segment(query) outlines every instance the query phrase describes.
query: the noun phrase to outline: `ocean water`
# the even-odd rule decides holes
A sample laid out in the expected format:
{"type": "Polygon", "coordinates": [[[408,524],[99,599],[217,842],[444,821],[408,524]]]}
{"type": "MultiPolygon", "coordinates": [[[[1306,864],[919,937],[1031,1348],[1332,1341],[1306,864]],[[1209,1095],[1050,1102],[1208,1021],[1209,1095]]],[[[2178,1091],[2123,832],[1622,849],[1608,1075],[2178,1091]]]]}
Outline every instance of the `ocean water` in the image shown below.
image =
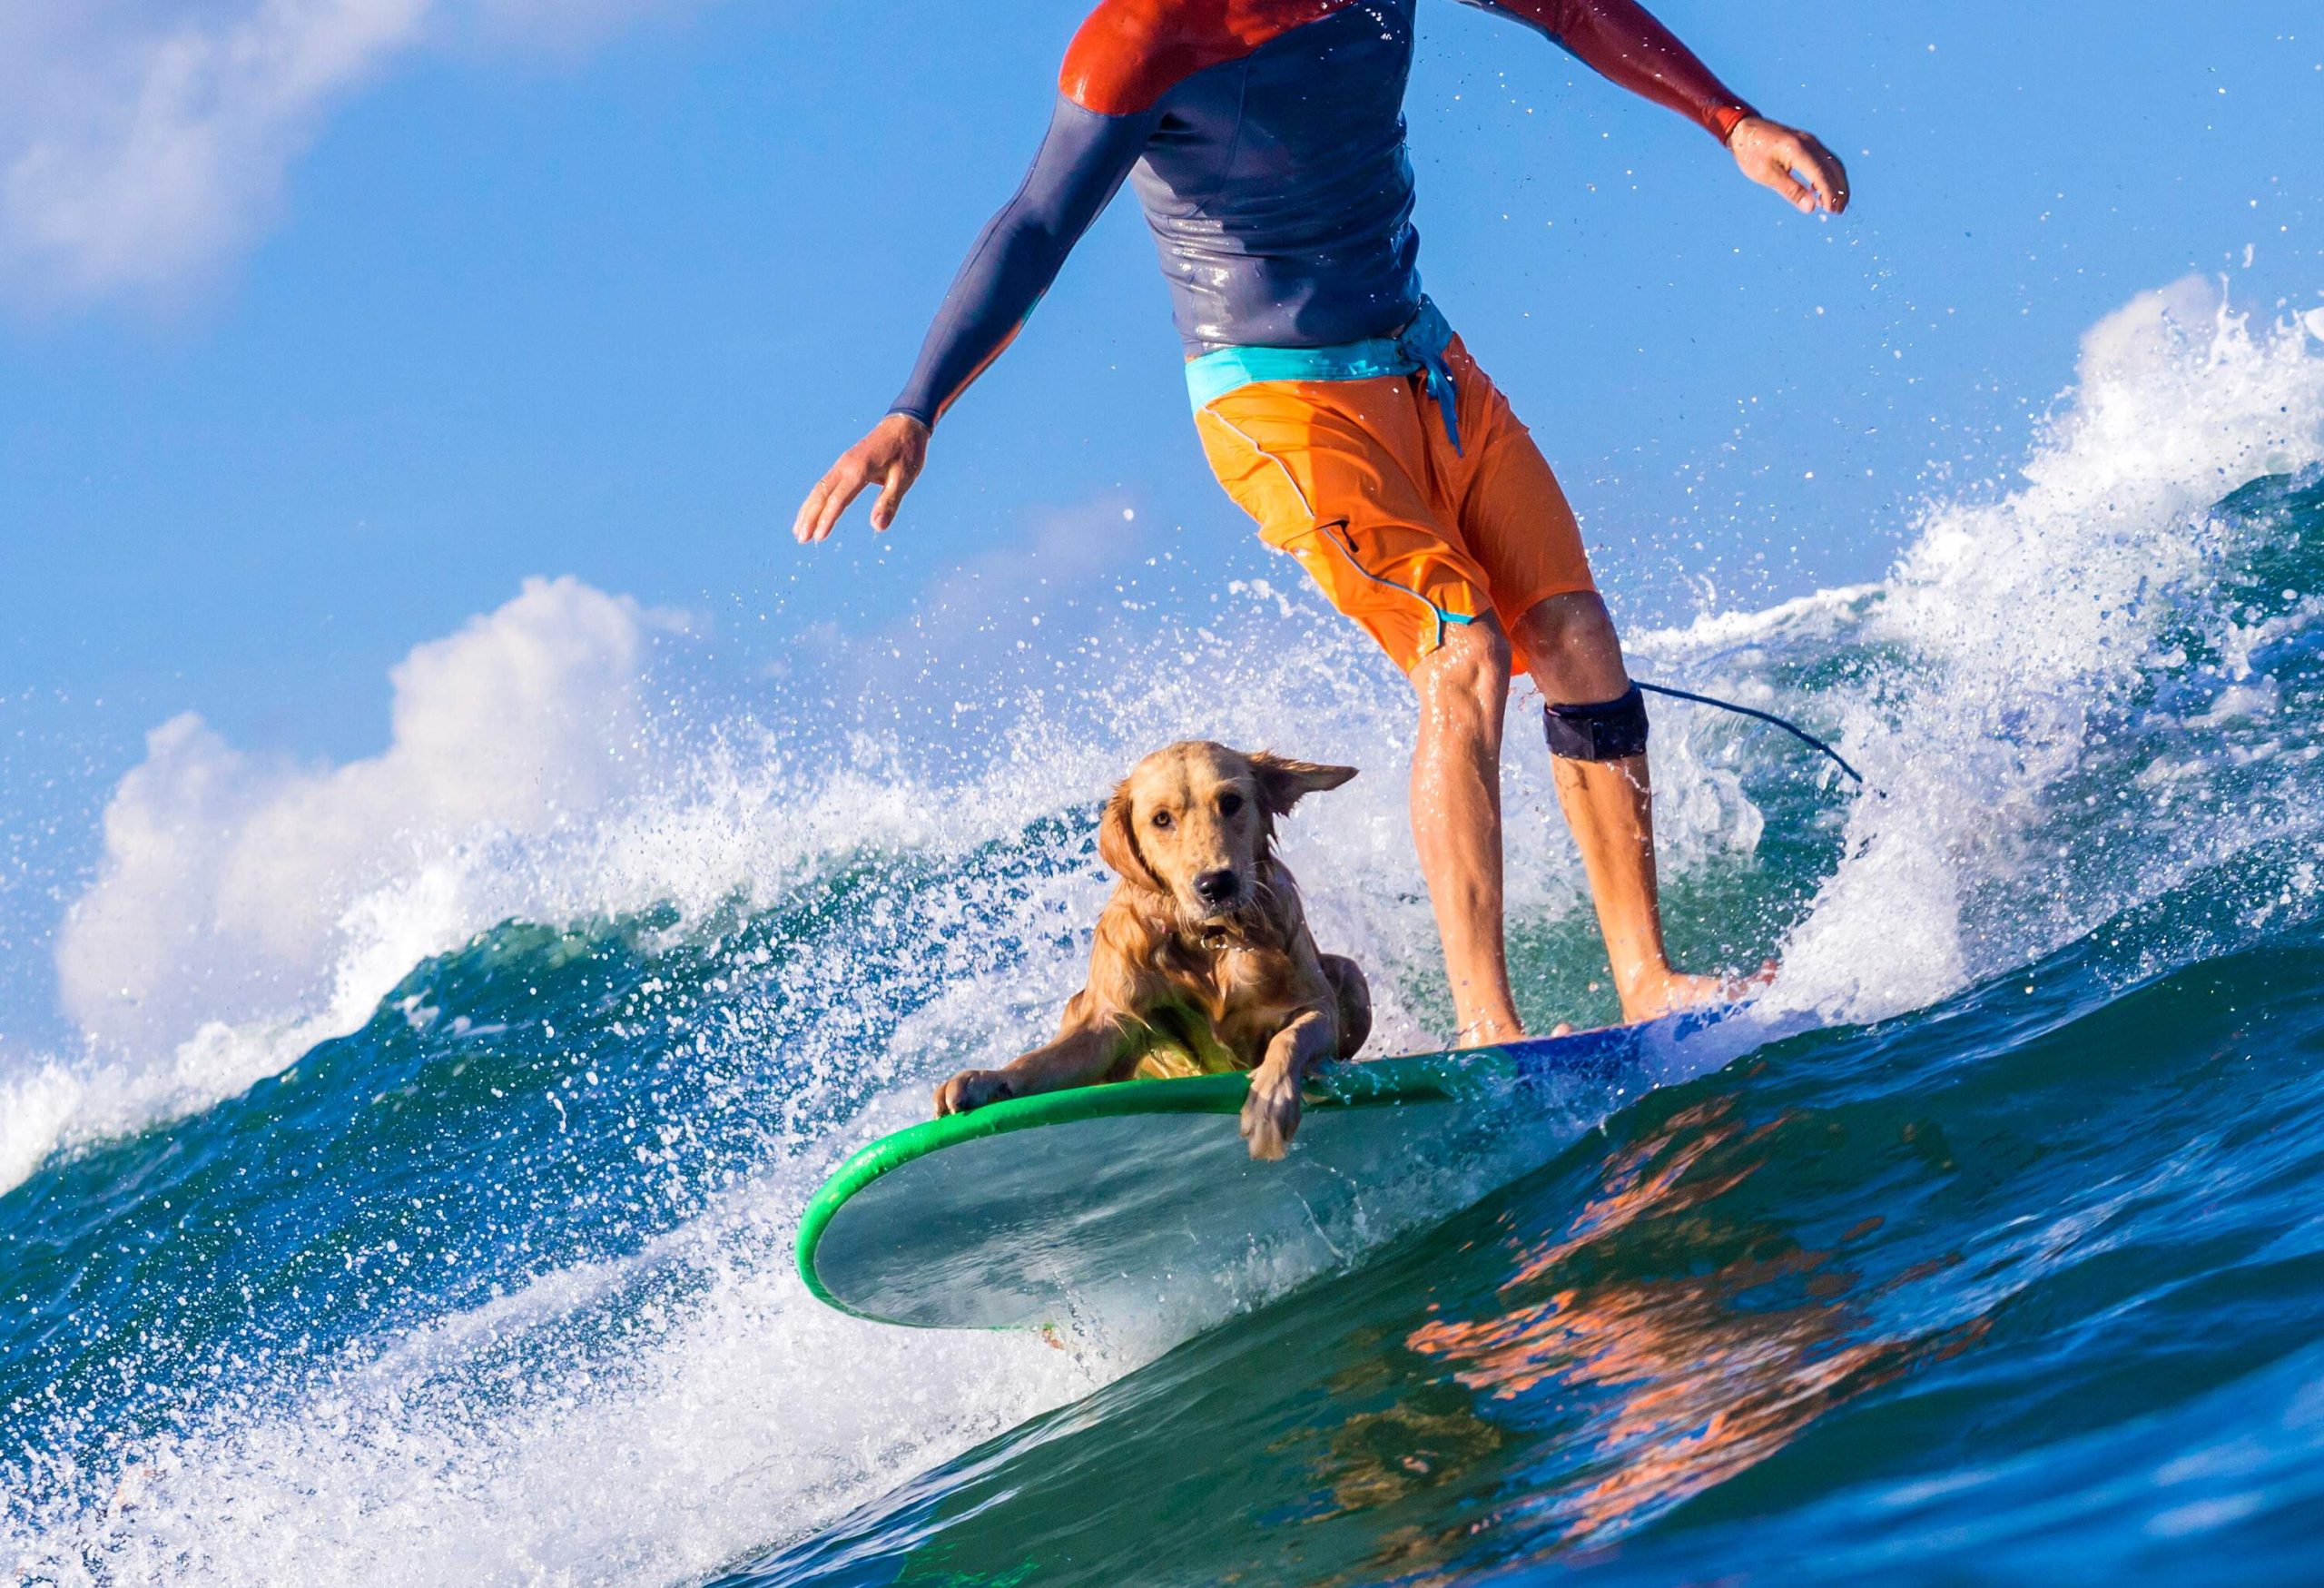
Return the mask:
{"type": "MultiPolygon", "coordinates": [[[[814,1304],[790,1268],[798,1210],[846,1151],[921,1114],[934,1080],[1025,1046],[1076,983],[1105,880],[1090,851],[1097,795],[1132,755],[1187,731],[1361,764],[1368,775],[1302,810],[1288,842],[1322,939],[1372,969],[1384,1052],[1432,1046],[1447,1021],[1396,775],[1409,739],[1394,684],[1301,594],[1246,580],[1202,630],[1111,634],[1106,689],[1027,695],[931,760],[898,735],[677,722],[645,659],[661,617],[566,580],[539,586],[399,669],[395,745],[379,759],[324,770],[255,764],[190,718],[164,726],[107,812],[105,862],[57,937],[60,989],[85,1048],[0,1056],[0,1569],[24,1583],[1334,1583],[1564,1581],[2324,1581],[2324,348],[2305,326],[2242,319],[2194,282],[2140,300],[2102,324],[2014,479],[1926,506],[1888,579],[1630,638],[1640,675],[1793,713],[1838,740],[1879,791],[1860,795],[1782,736],[1675,705],[1658,710],[1657,764],[1673,937],[1696,963],[1784,958],[1769,1039],[1722,1066],[1575,1110],[1479,1201],[1263,1298],[1194,1300],[1104,1338],[920,1333],[857,1323],[814,1304]]],[[[1513,960],[1529,1018],[1605,1020],[1612,1001],[1531,733],[1512,735],[1513,960]]]]}

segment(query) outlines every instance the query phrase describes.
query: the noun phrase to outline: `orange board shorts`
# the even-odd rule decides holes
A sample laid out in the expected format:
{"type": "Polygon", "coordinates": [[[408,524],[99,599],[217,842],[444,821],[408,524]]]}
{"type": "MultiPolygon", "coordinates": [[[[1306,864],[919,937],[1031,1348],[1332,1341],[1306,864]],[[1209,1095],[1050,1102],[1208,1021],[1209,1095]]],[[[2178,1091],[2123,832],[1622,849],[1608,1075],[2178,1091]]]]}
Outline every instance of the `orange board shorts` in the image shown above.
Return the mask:
{"type": "MultiPolygon", "coordinates": [[[[1405,672],[1443,643],[1448,627],[1491,612],[1513,636],[1518,619],[1543,597],[1595,589],[1577,522],[1555,476],[1527,429],[1456,336],[1445,355],[1454,379],[1462,451],[1456,453],[1422,374],[1344,380],[1267,380],[1235,388],[1196,412],[1206,459],[1229,496],[1256,520],[1265,543],[1297,558],[1337,609],[1364,627],[1405,672]]],[[[1521,651],[1512,664],[1521,673],[1529,666],[1521,651]]]]}

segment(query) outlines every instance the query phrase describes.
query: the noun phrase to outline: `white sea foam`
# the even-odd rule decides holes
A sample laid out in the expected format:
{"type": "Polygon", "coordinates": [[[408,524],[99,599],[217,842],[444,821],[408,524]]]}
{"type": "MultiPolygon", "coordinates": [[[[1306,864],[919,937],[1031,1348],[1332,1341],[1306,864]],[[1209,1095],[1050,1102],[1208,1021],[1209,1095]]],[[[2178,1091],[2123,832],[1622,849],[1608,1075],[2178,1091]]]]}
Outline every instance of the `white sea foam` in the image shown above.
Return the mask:
{"type": "MultiPolygon", "coordinates": [[[[334,767],[269,764],[240,753],[192,718],[165,724],[109,803],[99,877],[66,917],[56,951],[64,1004],[89,1038],[85,1054],[17,1067],[0,1088],[1,1189],[56,1148],[200,1109],[285,1067],[316,1041],[356,1029],[414,964],[512,916],[564,922],[670,904],[694,921],[736,899],[762,901],[856,853],[960,855],[1103,793],[1139,753],[1173,735],[1197,735],[1361,764],[1369,774],[1305,808],[1286,827],[1285,846],[1326,942],[1383,965],[1424,962],[1434,937],[1408,834],[1401,767],[1412,732],[1403,685],[1384,664],[1309,607],[1303,645],[1281,648],[1274,597],[1252,594],[1213,637],[1225,676],[1164,666],[1117,668],[1110,697],[1068,727],[1032,698],[969,775],[935,782],[880,742],[858,734],[837,762],[742,725],[688,741],[686,725],[655,718],[647,655],[651,619],[633,606],[568,579],[533,583],[510,604],[417,651],[395,671],[394,736],[381,755],[334,767]]],[[[1537,914],[1571,907],[1573,863],[1552,826],[1545,759],[1512,756],[1511,808],[1542,815],[1513,824],[1512,904],[1537,914]]],[[[1076,956],[1059,952],[1010,981],[1005,1007],[1037,1000],[1043,1012],[1011,1024],[991,1018],[996,988],[962,986],[994,1049],[1021,1047],[1078,982],[1076,956]]],[[[1426,1045],[1427,1025],[1388,981],[1379,987],[1381,1040],[1426,1045]]],[[[1103,887],[1082,875],[1057,880],[1078,918],[1095,918],[1103,887]]]]}
{"type": "MultiPolygon", "coordinates": [[[[670,902],[695,920],[738,898],[764,901],[853,853],[962,853],[1098,794],[1137,751],[1187,732],[1363,764],[1367,775],[1301,812],[1286,841],[1323,940],[1378,967],[1426,967],[1433,935],[1403,813],[1409,712],[1394,675],[1301,597],[1250,589],[1204,651],[1226,676],[1118,667],[1098,710],[1026,702],[970,776],[914,775],[874,736],[803,764],[745,725],[689,742],[652,708],[649,615],[565,580],[536,587],[399,669],[395,740],[379,758],[335,768],[260,765],[194,724],[169,725],[113,800],[103,872],[59,948],[69,1000],[97,1041],[82,1061],[23,1063],[0,1084],[0,1187],[58,1146],[208,1104],[361,1020],[415,962],[511,915],[563,921],[670,902]]],[[[907,1474],[1130,1366],[1131,1357],[1066,1356],[1032,1339],[930,1336],[851,1323],[807,1298],[782,1255],[803,1195],[843,1146],[918,1112],[926,1051],[1005,1053],[1039,1030],[1081,972],[1070,938],[1043,924],[1093,915],[1103,884],[1072,872],[1041,881],[1015,909],[1028,951],[1006,973],[970,978],[883,1036],[889,1090],[837,1139],[815,1139],[635,1259],[559,1274],[323,1374],[222,1398],[149,1448],[117,1491],[59,1484],[53,1505],[8,1517],[4,1559],[123,1581],[467,1583],[680,1580],[816,1524],[907,1474]],[[675,1277],[613,1352],[565,1326],[596,1314],[609,1294],[675,1277]],[[515,1379],[478,1365],[509,1340],[529,1340],[515,1379]]],[[[2153,625],[2141,592],[2199,572],[2206,544],[2189,519],[2243,480],[2324,458],[2324,367],[2300,330],[2256,330],[2187,284],[2142,299],[2091,332],[2073,399],[2041,439],[2020,487],[1986,502],[1935,505],[1891,580],[1634,638],[1658,671],[1773,701],[1766,661],[1832,646],[1891,646],[1913,660],[1874,700],[1827,694],[1852,755],[1892,797],[1855,805],[1845,859],[1789,945],[1783,1001],[1857,1019],[1915,1006],[2089,924],[2086,899],[2004,931],[1978,917],[1978,893],[2018,874],[2095,698],[2145,664],[2153,625]]],[[[1761,814],[1683,726],[1661,735],[1662,831],[1674,870],[1754,847],[1761,814]]],[[[1511,756],[1512,908],[1534,918],[1576,910],[1581,896],[1538,751],[1511,756]]],[[[1384,1046],[1421,1045],[1429,1022],[1381,975],[1384,1046]]]]}
{"type": "MultiPolygon", "coordinates": [[[[358,1023],[410,966],[511,915],[558,921],[674,902],[693,916],[734,896],[767,897],[833,856],[859,850],[964,850],[1101,791],[1132,756],[1161,739],[1190,732],[1353,762],[1369,774],[1292,823],[1288,846],[1325,937],[1381,964],[1426,965],[1433,934],[1409,843],[1401,774],[1412,725],[1394,675],[1306,597],[1249,587],[1204,641],[1203,663],[1228,673],[1199,683],[1167,666],[1171,637],[1130,638],[1157,666],[1111,666],[1094,701],[994,700],[990,758],[963,780],[906,773],[896,746],[858,733],[842,763],[788,761],[775,735],[732,724],[704,743],[655,714],[647,653],[675,623],[568,579],[539,582],[455,636],[419,646],[394,673],[394,737],[381,755],[336,767],[269,764],[241,753],[190,716],[164,725],[108,804],[102,872],[58,935],[62,1000],[92,1040],[85,1054],[11,1061],[0,1090],[0,1189],[59,1146],[208,1105],[358,1023]]],[[[1777,705],[1759,665],[1841,643],[1900,647],[1922,672],[1882,701],[1838,699],[1851,755],[1891,797],[1856,805],[1843,864],[1787,948],[1785,996],[1858,1018],[1918,1006],[2050,942],[2020,932],[1978,943],[1965,889],[2013,876],[2016,835],[2039,829],[2044,788],[2073,768],[2091,704],[2146,654],[2158,590],[2199,570],[2207,547],[2194,519],[2236,484],[2324,456],[2324,364],[2302,326],[2256,330],[2192,279],[2137,300],[2088,333],[2075,390],[2024,467],[2024,484],[1988,501],[1933,503],[1893,577],[1632,638],[1652,668],[1777,705]]],[[[1762,823],[1731,771],[1697,755],[1689,719],[1667,712],[1658,738],[1661,835],[1669,866],[1754,849],[1762,823]]],[[[1574,909],[1576,875],[1529,725],[1514,723],[1508,767],[1512,912],[1536,920],[1574,909]]],[[[1384,1041],[1431,1034],[1387,985],[1384,1041]]],[[[1076,966],[1063,960],[1031,982],[1042,998],[1069,991],[1076,966]]],[[[2088,925],[2071,907],[2048,937],[2088,925]]]]}
{"type": "MultiPolygon", "coordinates": [[[[1716,619],[1671,638],[1677,652],[1775,644],[1819,625],[1843,620],[1863,647],[1893,647],[1910,660],[1882,704],[1861,700],[1846,709],[1847,750],[1888,797],[1858,802],[1849,824],[1846,857],[1787,946],[1779,997],[1837,1017],[1865,1021],[1916,1008],[2062,944],[2140,897],[2152,897],[2188,866],[2211,863],[2250,836],[2230,813],[2181,830],[2173,851],[2151,851],[2132,887],[2102,893],[2063,885],[2041,847],[2053,791],[2096,754],[2090,729],[2129,684],[2167,667],[2157,629],[2222,549],[2206,509],[2250,479],[2308,469],[2324,459],[2324,358],[2301,324],[2256,328],[2206,280],[2191,278],[2135,300],[2086,333],[2072,399],[2044,429],[2014,488],[1989,500],[1932,503],[1896,571],[1875,592],[1832,592],[1743,624],[1716,619]]],[[[2206,617],[2225,642],[2240,628],[2230,609],[2206,617]]]]}
{"type": "Polygon", "coordinates": [[[11,1185],[62,1141],[118,1133],[216,1101],[286,1066],[317,1041],[353,1029],[412,965],[510,912],[525,894],[485,884],[510,852],[586,824],[638,787],[645,753],[641,683],[654,616],[569,579],[529,582],[517,597],[451,636],[417,647],[393,673],[392,743],[380,755],[333,767],[271,763],[237,752],[196,716],[178,716],[149,735],[146,759],[122,780],[103,813],[104,849],[96,880],[66,913],[55,947],[60,1003],[88,1039],[84,1053],[17,1064],[0,1084],[0,1189],[11,1185]]]}
{"type": "Polygon", "coordinates": [[[391,1341],[365,1360],[218,1397],[176,1431],[141,1443],[118,1478],[35,1469],[55,1497],[34,1510],[0,1504],[0,1561],[35,1583],[481,1584],[684,1581],[827,1521],[930,1463],[1093,1387],[1126,1365],[1059,1350],[1036,1336],[907,1332],[850,1319],[810,1299],[783,1260],[790,1214],[823,1160],[790,1165],[631,1259],[551,1274],[517,1294],[391,1341]],[[676,1276],[675,1298],[632,1307],[615,1339],[565,1326],[606,1315],[608,1297],[659,1277],[676,1276]]]}

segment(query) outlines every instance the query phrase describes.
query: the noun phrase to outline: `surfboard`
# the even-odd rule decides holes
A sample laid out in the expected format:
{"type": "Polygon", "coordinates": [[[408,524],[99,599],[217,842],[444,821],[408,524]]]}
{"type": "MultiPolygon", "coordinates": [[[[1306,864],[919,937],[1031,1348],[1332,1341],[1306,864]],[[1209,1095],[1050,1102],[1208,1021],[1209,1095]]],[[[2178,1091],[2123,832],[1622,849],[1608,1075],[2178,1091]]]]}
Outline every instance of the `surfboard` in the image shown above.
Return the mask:
{"type": "Polygon", "coordinates": [[[1253,1161],[1236,1125],[1249,1083],[1242,1073],[1128,1081],[1018,1099],[911,1126],[871,1142],[843,1162],[807,1205],[796,1241],[799,1271],[810,1292],[832,1307],[866,1319],[926,1328],[1091,1328],[1135,1317],[1230,1312],[1332,1269],[1423,1223],[1451,1215],[1538,1163],[1624,1099],[1673,1076],[1714,1068],[1751,1042],[1689,1054],[1730,1011],[1711,1010],[1647,1023],[1492,1047],[1331,1065],[1310,1084],[1298,1134],[1282,1161],[1253,1161]]]}

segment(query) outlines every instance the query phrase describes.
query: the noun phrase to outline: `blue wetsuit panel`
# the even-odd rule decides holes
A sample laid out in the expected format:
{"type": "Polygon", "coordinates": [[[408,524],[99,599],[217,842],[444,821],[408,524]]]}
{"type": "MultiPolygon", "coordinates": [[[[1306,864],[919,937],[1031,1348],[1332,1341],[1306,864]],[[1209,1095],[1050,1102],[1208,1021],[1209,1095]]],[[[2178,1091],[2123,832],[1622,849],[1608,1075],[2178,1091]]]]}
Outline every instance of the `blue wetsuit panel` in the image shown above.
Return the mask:
{"type": "Polygon", "coordinates": [[[1143,150],[1159,115],[1098,115],[1060,95],[1047,134],[1017,195],[986,225],[955,280],[925,343],[911,378],[890,411],[911,414],[932,425],[942,410],[1007,347],[1056,276],[1074,245],[1113,197],[1143,150]]]}

